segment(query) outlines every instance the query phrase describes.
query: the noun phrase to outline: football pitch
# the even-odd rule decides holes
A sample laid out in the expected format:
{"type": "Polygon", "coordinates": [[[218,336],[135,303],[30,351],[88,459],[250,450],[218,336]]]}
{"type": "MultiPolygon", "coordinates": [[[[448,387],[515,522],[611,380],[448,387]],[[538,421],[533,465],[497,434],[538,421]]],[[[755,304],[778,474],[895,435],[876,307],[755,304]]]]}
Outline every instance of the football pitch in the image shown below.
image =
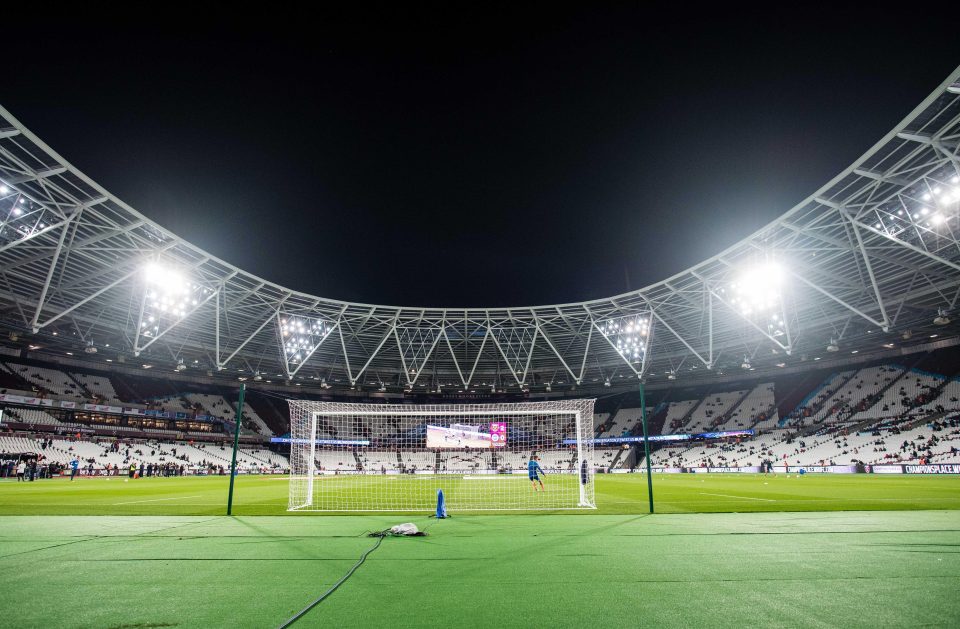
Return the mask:
{"type": "MultiPolygon", "coordinates": [[[[654,476],[657,514],[647,515],[646,479],[641,475],[597,476],[597,510],[546,514],[453,514],[448,520],[434,521],[425,513],[326,516],[286,512],[287,483],[284,477],[238,477],[233,518],[224,516],[228,478],[51,480],[31,483],[0,482],[0,618],[10,627],[277,627],[339,581],[376,542],[365,534],[410,520],[428,532],[425,538],[387,538],[341,587],[292,626],[351,627],[521,627],[750,626],[799,627],[958,626],[960,612],[960,477],[690,474],[654,476]]],[[[457,493],[457,479],[444,479],[445,492],[457,493]]]]}

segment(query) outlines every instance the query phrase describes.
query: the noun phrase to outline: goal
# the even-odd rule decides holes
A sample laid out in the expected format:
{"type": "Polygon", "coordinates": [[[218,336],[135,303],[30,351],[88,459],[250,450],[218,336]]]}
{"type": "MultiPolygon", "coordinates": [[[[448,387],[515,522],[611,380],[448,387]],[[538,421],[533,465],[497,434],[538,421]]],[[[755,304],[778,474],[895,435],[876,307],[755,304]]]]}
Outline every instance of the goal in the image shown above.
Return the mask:
{"type": "Polygon", "coordinates": [[[290,400],[291,469],[288,510],[313,511],[430,511],[435,509],[438,489],[443,491],[448,510],[455,511],[595,509],[593,445],[593,399],[505,404],[454,404],[420,405],[363,404],[290,400]],[[543,489],[528,479],[528,461],[535,456],[542,470],[543,489]]]}

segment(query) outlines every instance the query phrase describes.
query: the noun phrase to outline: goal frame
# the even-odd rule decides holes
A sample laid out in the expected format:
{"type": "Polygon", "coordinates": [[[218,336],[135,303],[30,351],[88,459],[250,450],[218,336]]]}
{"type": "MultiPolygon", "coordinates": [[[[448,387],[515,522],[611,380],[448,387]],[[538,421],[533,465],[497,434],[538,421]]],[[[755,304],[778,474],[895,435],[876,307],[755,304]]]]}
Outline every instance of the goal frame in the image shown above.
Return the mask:
{"type": "MultiPolygon", "coordinates": [[[[331,445],[366,447],[371,445],[370,440],[354,439],[318,439],[319,418],[356,417],[443,417],[447,418],[550,416],[567,417],[575,438],[576,463],[565,473],[575,476],[578,489],[578,497],[575,504],[562,506],[552,505],[541,509],[557,510],[595,509],[594,475],[597,463],[594,459],[593,434],[593,415],[594,399],[576,399],[540,402],[421,404],[381,404],[296,400],[288,400],[292,420],[297,409],[307,409],[308,421],[291,421],[290,445],[291,451],[290,485],[288,511],[347,512],[396,512],[409,510],[392,508],[385,509],[370,505],[360,508],[343,508],[329,509],[315,503],[315,487],[318,477],[317,458],[318,446],[331,445]]],[[[536,507],[468,508],[471,511],[489,511],[540,510],[536,507]]],[[[455,477],[464,473],[433,471],[433,477],[455,477]]],[[[380,476],[376,471],[357,471],[357,475],[380,476]]],[[[565,441],[563,432],[555,435],[557,447],[565,441]]],[[[491,448],[494,453],[500,448],[491,448]]],[[[405,448],[397,447],[398,452],[405,448]]]]}

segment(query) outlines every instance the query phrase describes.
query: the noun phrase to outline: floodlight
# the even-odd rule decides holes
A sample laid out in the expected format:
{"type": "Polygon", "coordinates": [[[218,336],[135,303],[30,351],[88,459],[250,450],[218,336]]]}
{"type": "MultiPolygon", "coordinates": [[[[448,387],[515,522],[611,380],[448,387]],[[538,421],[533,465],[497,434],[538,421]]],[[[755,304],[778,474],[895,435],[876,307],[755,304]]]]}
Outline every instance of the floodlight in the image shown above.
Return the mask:
{"type": "Polygon", "coordinates": [[[756,312],[768,312],[779,305],[784,277],[784,273],[780,265],[773,261],[743,270],[730,287],[732,296],[729,301],[745,315],[750,315],[756,312]]]}
{"type": "Polygon", "coordinates": [[[176,271],[156,263],[149,263],[144,269],[144,275],[147,283],[156,287],[161,291],[170,292],[181,292],[187,287],[187,283],[181,274],[176,271]]]}
{"type": "Polygon", "coordinates": [[[0,194],[6,194],[9,192],[9,188],[5,185],[0,185],[0,194]]]}
{"type": "Polygon", "coordinates": [[[84,351],[89,354],[94,354],[98,351],[93,342],[94,341],[87,341],[86,344],[84,351]]]}
{"type": "Polygon", "coordinates": [[[675,371],[672,370],[668,372],[667,377],[670,380],[676,380],[677,377],[675,371]]]}
{"type": "Polygon", "coordinates": [[[744,355],[744,359],[742,365],[741,363],[741,368],[747,370],[751,369],[751,366],[748,355],[744,355]]]}
{"type": "Polygon", "coordinates": [[[187,367],[184,363],[183,359],[181,358],[177,360],[179,361],[175,367],[175,371],[180,372],[184,371],[187,367]]]}
{"type": "Polygon", "coordinates": [[[831,338],[829,343],[826,348],[828,352],[835,352],[839,351],[839,348],[836,340],[832,338],[831,338]]]}
{"type": "Polygon", "coordinates": [[[649,321],[646,317],[631,315],[609,320],[599,326],[602,333],[611,343],[622,357],[629,362],[638,363],[642,361],[646,348],[647,337],[649,333],[649,321]]]}
{"type": "Polygon", "coordinates": [[[906,330],[902,333],[901,338],[904,340],[908,340],[912,338],[912,331],[910,330],[906,330]]]}
{"type": "Polygon", "coordinates": [[[951,321],[943,309],[939,309],[937,316],[933,320],[934,325],[943,326],[948,325],[951,321]]]}
{"type": "Polygon", "coordinates": [[[262,381],[263,378],[259,371],[257,372],[256,372],[253,378],[254,381],[262,381]]]}
{"type": "Polygon", "coordinates": [[[289,317],[280,319],[281,332],[284,350],[288,363],[294,364],[303,361],[305,356],[309,356],[329,334],[332,328],[324,320],[302,317],[289,317]]]}
{"type": "Polygon", "coordinates": [[[606,378],[604,382],[604,386],[607,387],[611,387],[611,382],[610,378],[606,378]]]}

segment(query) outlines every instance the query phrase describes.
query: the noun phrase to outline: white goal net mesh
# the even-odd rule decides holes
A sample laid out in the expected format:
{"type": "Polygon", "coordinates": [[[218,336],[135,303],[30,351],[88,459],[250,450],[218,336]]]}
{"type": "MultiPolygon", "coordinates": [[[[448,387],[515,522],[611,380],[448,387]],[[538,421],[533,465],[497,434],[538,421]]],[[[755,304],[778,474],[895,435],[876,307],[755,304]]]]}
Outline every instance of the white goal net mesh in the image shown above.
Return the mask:
{"type": "Polygon", "coordinates": [[[293,400],[289,402],[291,419],[291,469],[288,510],[320,511],[432,511],[436,506],[437,490],[443,490],[449,511],[594,509],[593,400],[574,400],[504,404],[457,404],[415,405],[363,404],[293,400]],[[532,482],[527,467],[532,458],[539,465],[538,482],[532,482]]]}

